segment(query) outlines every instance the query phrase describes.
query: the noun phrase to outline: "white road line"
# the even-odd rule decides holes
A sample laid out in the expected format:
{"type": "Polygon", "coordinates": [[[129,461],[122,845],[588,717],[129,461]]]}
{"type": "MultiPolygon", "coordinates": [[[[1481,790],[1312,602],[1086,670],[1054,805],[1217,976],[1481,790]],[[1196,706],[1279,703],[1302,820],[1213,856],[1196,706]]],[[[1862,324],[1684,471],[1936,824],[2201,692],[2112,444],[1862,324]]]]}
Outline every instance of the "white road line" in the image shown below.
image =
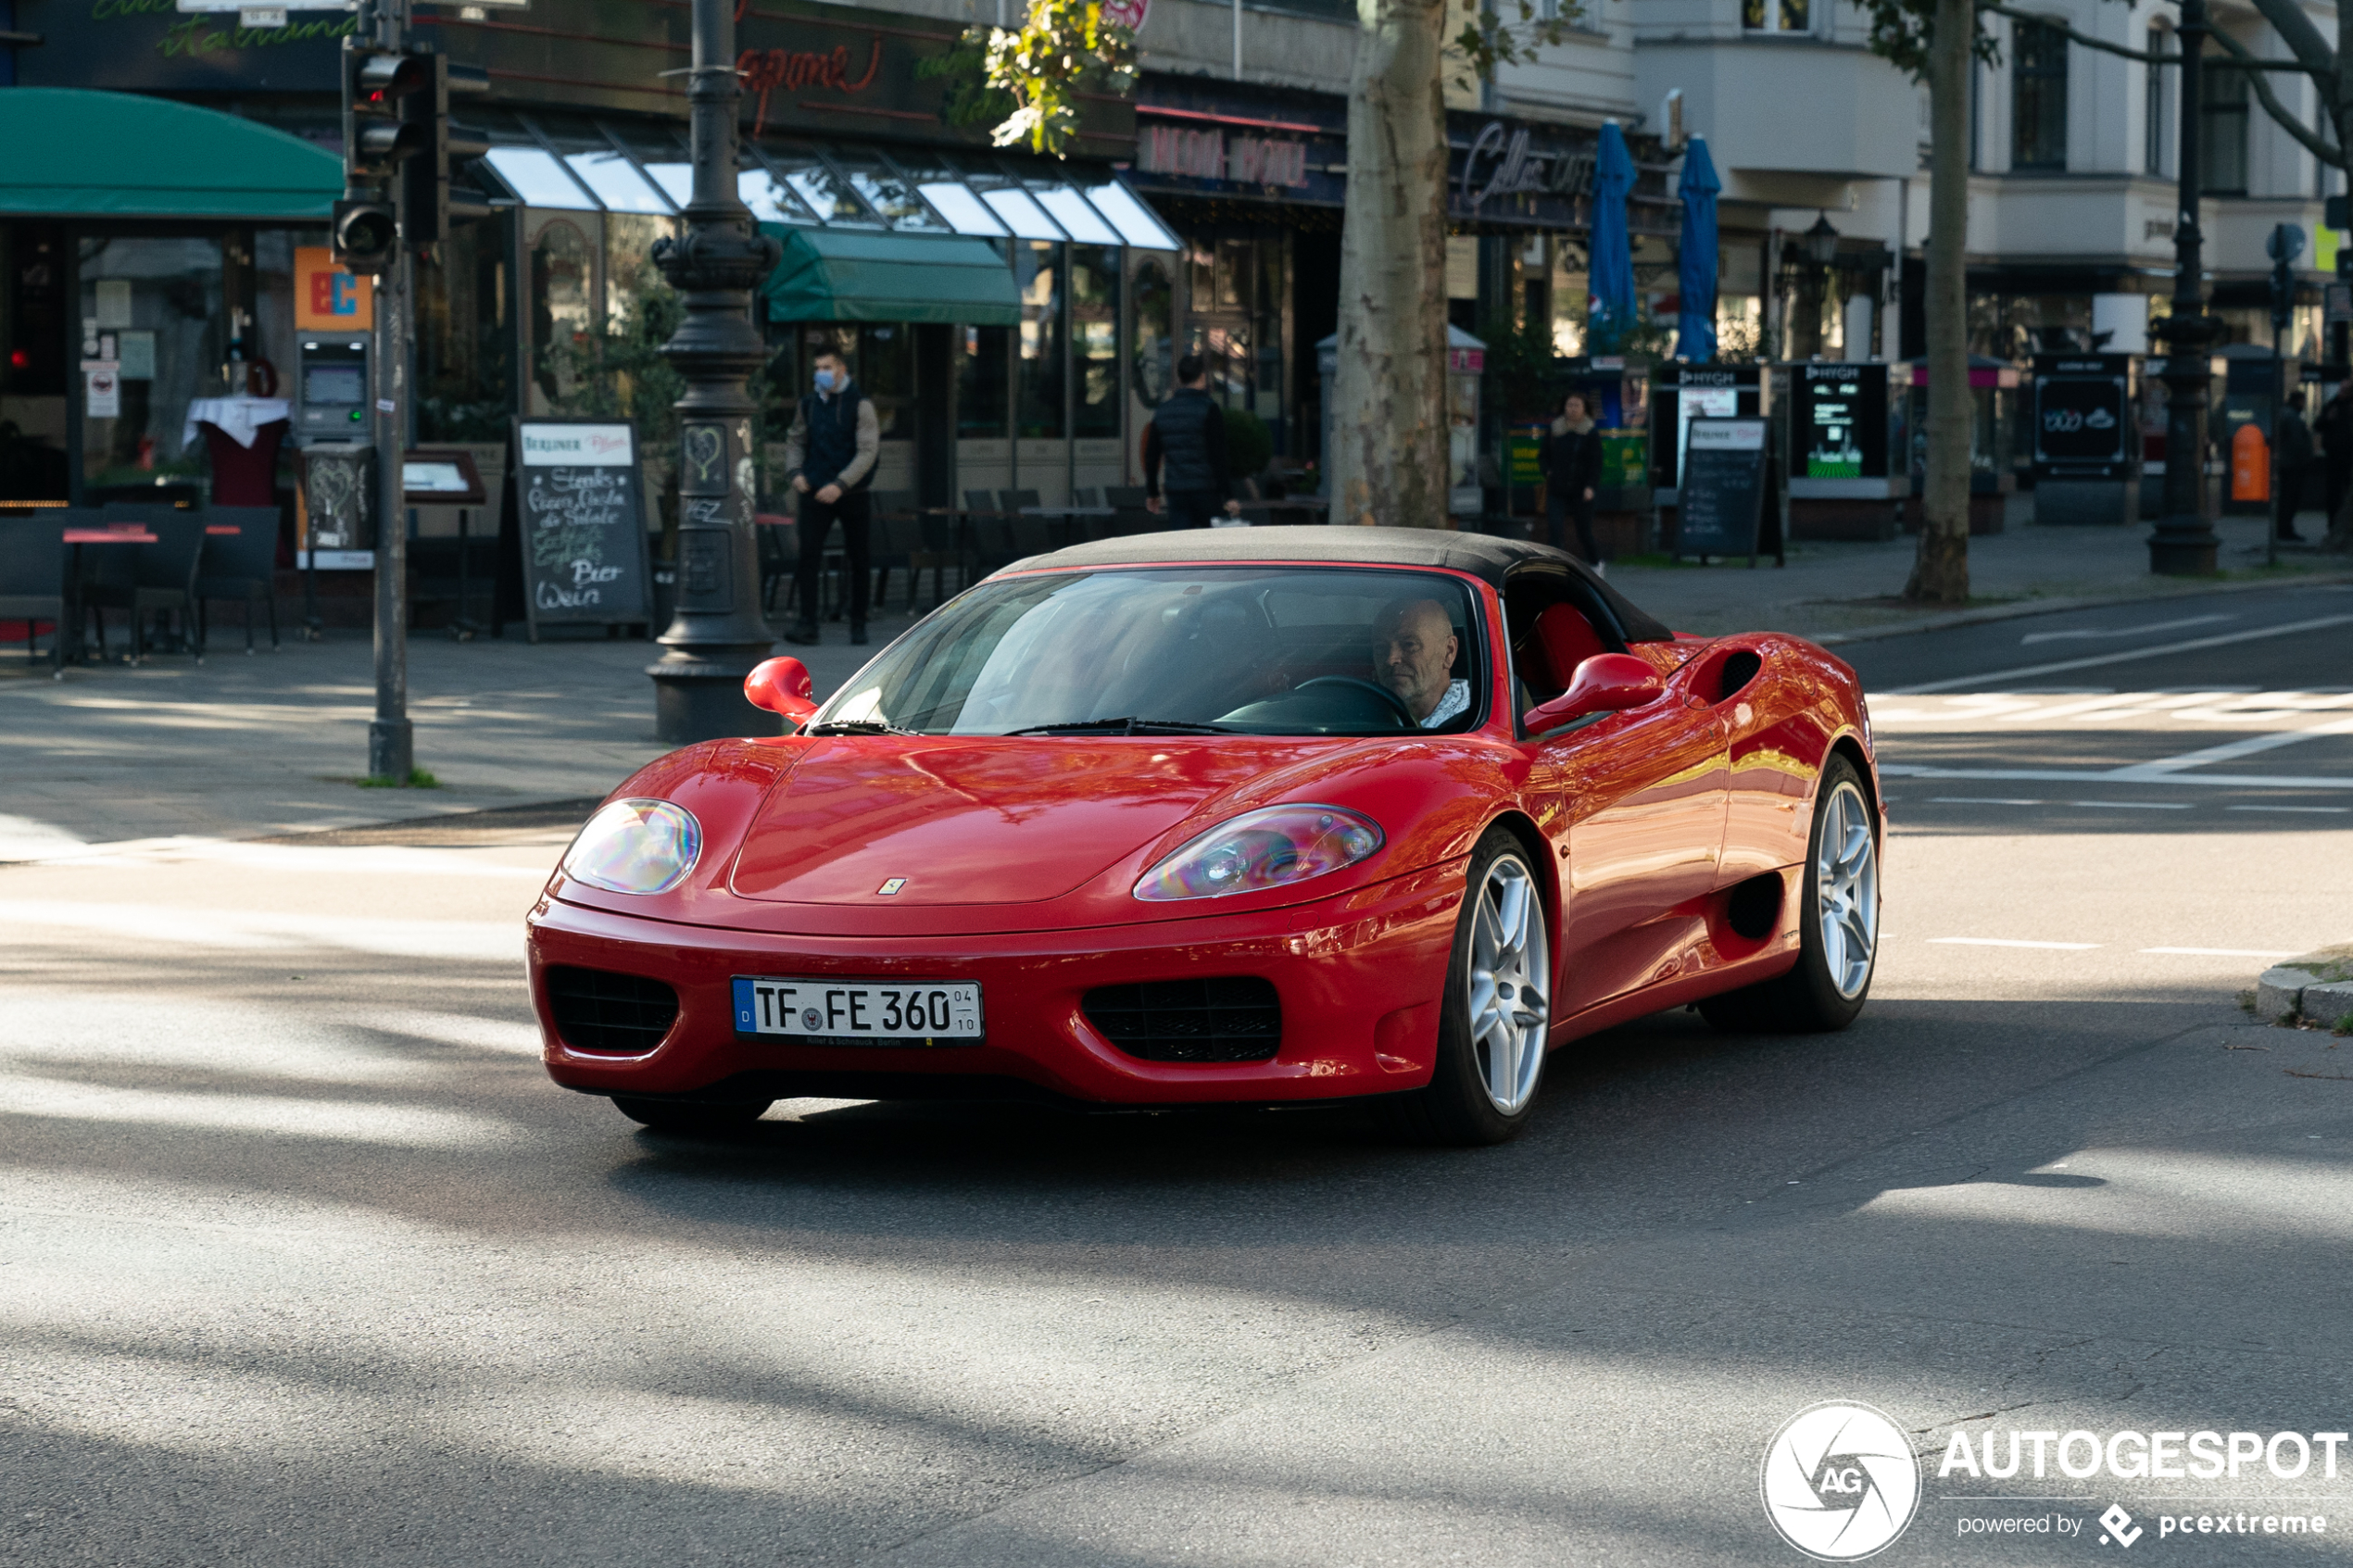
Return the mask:
{"type": "Polygon", "coordinates": [[[2231,949],[2209,947],[2157,947],[2138,950],[2143,954],[2271,959],[2296,958],[2297,953],[2268,950],[2231,949]]]}
{"type": "Polygon", "coordinates": [[[2141,802],[2130,802],[2090,800],[2073,800],[2066,803],[2070,806],[2080,808],[2144,809],[2190,809],[2189,803],[2141,802]]]}
{"type": "Polygon", "coordinates": [[[2233,811],[2305,814],[2345,814],[2353,811],[2353,808],[2319,806],[2259,805],[2229,805],[2225,809],[2233,811]]]}
{"type": "Polygon", "coordinates": [[[1957,945],[2014,948],[2045,949],[2076,951],[2095,949],[2102,945],[2096,944],[1983,938],[1950,937],[1928,939],[1931,945],[1957,945]]]}
{"type": "Polygon", "coordinates": [[[2122,637],[2235,620],[2236,615],[2218,613],[2125,628],[2072,630],[2030,633],[2020,638],[2021,646],[2047,641],[2122,637]]]}
{"type": "Polygon", "coordinates": [[[2336,719],[2297,730],[2259,734],[2117,770],[2112,775],[2120,782],[2147,782],[2179,771],[2224,762],[2309,740],[2353,733],[2353,720],[2336,719]]]}
{"type": "Polygon", "coordinates": [[[1892,689],[1889,695],[1901,696],[1931,694],[2051,673],[2156,658],[2353,623],[2353,614],[2308,619],[2273,626],[2108,654],[1919,684],[1892,689]]]}
{"type": "Polygon", "coordinates": [[[2042,799],[2010,797],[1931,797],[1931,803],[1982,804],[2020,807],[2039,806],[2045,803],[2042,799]]]}
{"type": "Polygon", "coordinates": [[[2135,777],[2133,770],[2099,771],[2051,769],[1974,769],[1881,762],[1877,769],[1883,777],[1994,782],[2057,782],[2079,785],[2118,783],[2311,791],[2353,791],[2353,776],[2316,776],[2165,772],[2135,777]]]}

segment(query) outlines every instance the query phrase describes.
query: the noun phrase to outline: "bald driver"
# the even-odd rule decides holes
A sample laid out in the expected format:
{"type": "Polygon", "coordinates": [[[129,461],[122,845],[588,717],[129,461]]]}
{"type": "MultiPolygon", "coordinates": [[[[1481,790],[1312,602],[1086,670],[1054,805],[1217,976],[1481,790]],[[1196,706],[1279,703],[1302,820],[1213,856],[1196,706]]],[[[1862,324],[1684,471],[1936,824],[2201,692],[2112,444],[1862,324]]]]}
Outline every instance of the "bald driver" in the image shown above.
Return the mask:
{"type": "Polygon", "coordinates": [[[1397,697],[1423,728],[1436,728],[1464,712],[1471,702],[1468,680],[1449,677],[1458,651],[1458,640],[1445,608],[1433,598],[1399,600],[1387,608],[1376,622],[1373,651],[1377,681],[1397,697]]]}

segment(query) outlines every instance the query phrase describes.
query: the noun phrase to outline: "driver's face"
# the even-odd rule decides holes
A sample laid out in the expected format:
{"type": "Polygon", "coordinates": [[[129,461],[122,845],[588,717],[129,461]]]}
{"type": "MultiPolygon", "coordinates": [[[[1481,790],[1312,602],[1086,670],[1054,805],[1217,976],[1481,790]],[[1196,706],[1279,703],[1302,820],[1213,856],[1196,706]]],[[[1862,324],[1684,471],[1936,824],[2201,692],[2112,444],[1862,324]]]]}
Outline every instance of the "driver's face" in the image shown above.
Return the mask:
{"type": "Polygon", "coordinates": [[[1421,599],[1401,606],[1385,614],[1377,625],[1374,648],[1377,679],[1403,703],[1417,721],[1428,716],[1444,696],[1458,645],[1444,608],[1433,599],[1421,599]]]}

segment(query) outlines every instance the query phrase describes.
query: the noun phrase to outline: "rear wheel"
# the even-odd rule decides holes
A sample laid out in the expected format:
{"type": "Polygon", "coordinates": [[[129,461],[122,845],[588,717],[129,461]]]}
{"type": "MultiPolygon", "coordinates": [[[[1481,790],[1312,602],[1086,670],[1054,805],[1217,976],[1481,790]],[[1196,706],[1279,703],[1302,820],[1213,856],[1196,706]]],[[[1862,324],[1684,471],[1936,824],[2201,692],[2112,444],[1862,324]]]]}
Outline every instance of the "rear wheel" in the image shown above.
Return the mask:
{"type": "Polygon", "coordinates": [[[1400,1108],[1409,1132],[1433,1141],[1466,1146],[1493,1145],[1516,1136],[1530,1120],[1543,1066],[1551,1016],[1551,965],[1542,886],[1531,871],[1518,838],[1497,828],[1484,836],[1473,853],[1444,993],[1435,1069],[1429,1085],[1407,1098],[1400,1108]]]}
{"type": "Polygon", "coordinates": [[[652,1130],[685,1133],[713,1133],[742,1127],[758,1121],[774,1101],[756,1101],[707,1103],[667,1101],[615,1096],[612,1103],[624,1116],[652,1130]]]}
{"type": "Polygon", "coordinates": [[[1832,757],[1819,783],[1806,862],[1800,876],[1801,943],[1799,961],[1788,973],[1753,986],[1700,1001],[1699,1010],[1711,1025],[1729,1032],[1801,1033],[1844,1029],[1862,1010],[1874,971],[1880,911],[1876,822],[1857,769],[1843,756],[1832,757]]]}

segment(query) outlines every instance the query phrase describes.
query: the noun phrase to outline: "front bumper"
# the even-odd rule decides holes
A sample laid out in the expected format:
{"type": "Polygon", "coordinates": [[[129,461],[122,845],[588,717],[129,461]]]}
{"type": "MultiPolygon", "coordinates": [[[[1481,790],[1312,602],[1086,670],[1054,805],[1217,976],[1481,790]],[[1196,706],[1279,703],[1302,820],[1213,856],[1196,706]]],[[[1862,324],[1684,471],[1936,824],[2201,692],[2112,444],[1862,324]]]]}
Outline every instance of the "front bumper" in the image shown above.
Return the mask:
{"type": "Polygon", "coordinates": [[[1466,872],[1458,861],[1315,902],[1271,910],[1067,932],[908,937],[780,935],[648,920],[545,899],[527,922],[531,983],[549,1075],[567,1087],[598,1094],[783,1098],[798,1095],[873,1098],[1020,1094],[1126,1106],[1315,1100],[1399,1091],[1426,1085],[1432,1070],[1442,990],[1466,872]],[[736,1035],[730,981],[737,974],[970,980],[982,985],[985,1040],[959,1047],[817,1047],[736,1035]],[[1148,1061],[1123,1053],[1088,1024],[1080,1003],[1094,986],[1236,975],[1262,976],[1275,985],[1283,1013],[1280,1047],[1269,1061],[1191,1064],[1148,1061]],[[661,979],[679,993],[680,1015],[656,1048],[637,1057],[576,1050],[561,1038],[550,1009],[544,971],[561,964],[661,979]]]}

